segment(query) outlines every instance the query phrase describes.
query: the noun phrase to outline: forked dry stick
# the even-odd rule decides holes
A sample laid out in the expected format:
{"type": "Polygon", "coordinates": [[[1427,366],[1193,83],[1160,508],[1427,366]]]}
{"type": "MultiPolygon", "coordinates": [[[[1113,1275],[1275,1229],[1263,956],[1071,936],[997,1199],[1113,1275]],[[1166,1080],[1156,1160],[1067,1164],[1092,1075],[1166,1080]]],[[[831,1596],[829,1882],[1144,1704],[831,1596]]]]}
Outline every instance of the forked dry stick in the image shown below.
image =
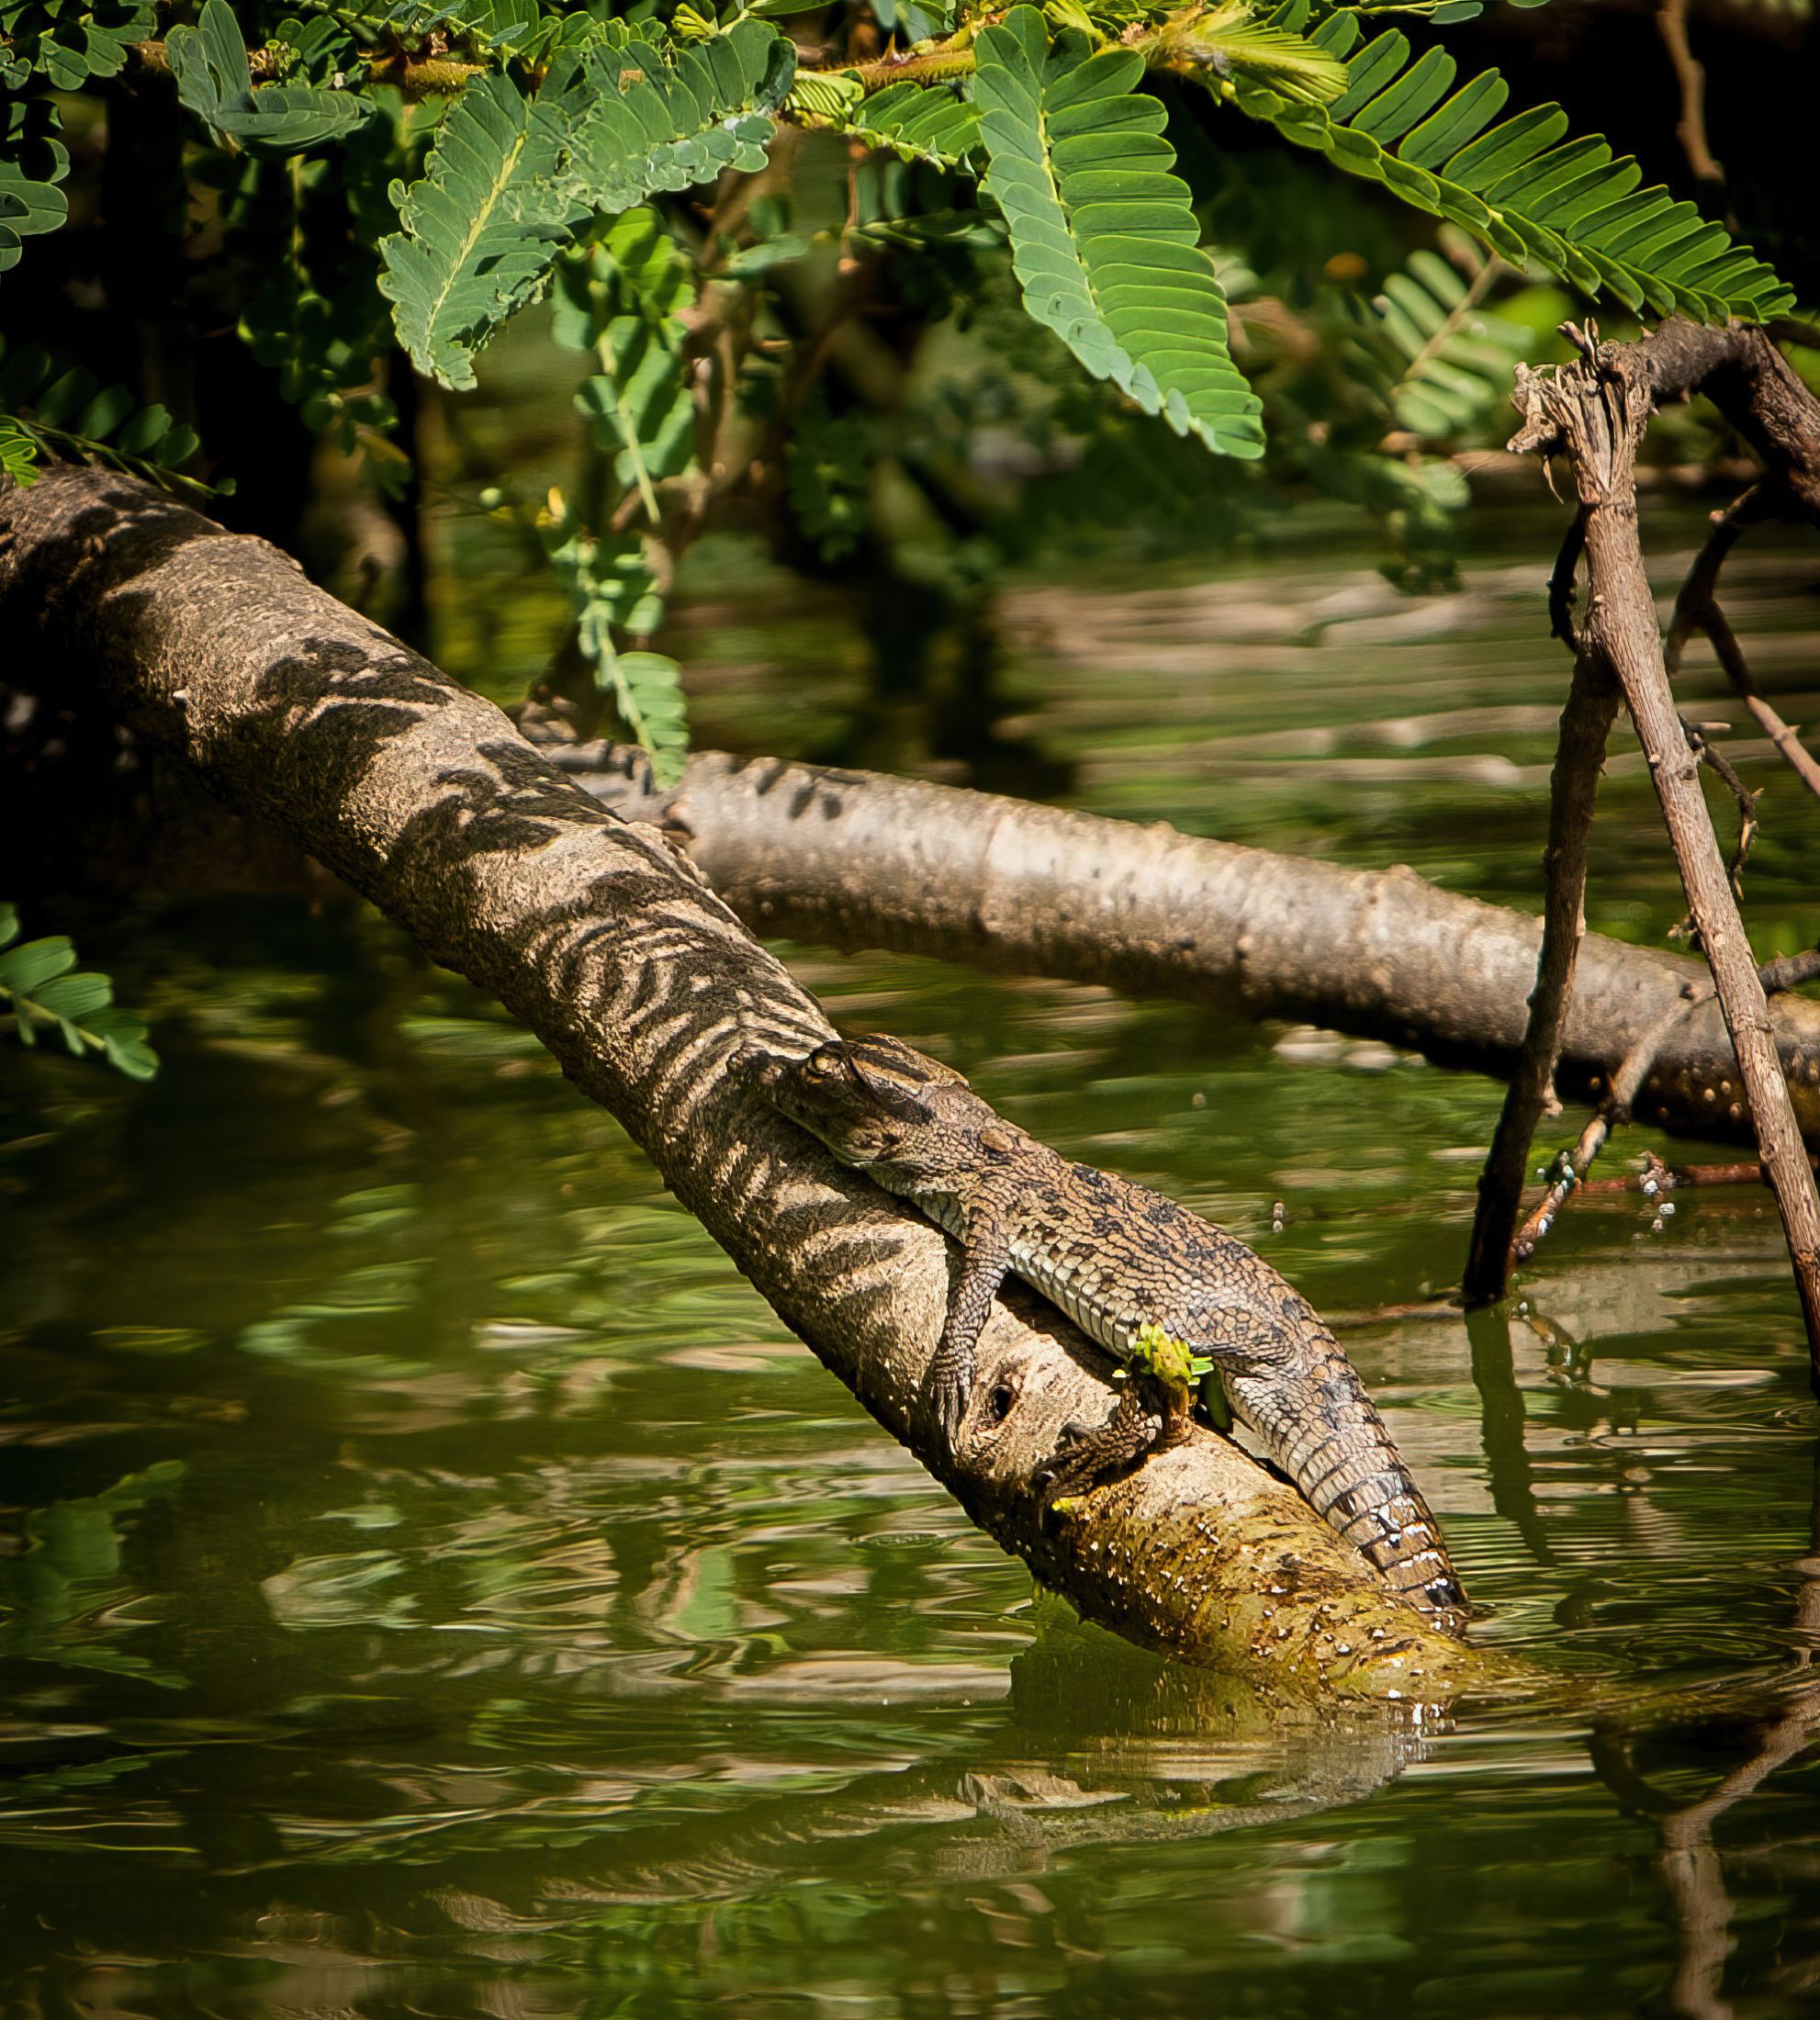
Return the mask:
{"type": "MultiPolygon", "coordinates": [[[[1570,522],[1548,584],[1551,631],[1576,655],[1573,679],[1560,722],[1551,794],[1543,937],[1522,1050],[1511,1078],[1481,1178],[1463,1290],[1468,1307],[1494,1302],[1506,1294],[1511,1270],[1533,1251],[1534,1238],[1522,1246],[1535,1218],[1517,1231],[1534,1133],[1547,1113],[1584,924],[1586,863],[1598,780],[1620,693],[1610,669],[1589,647],[1572,615],[1575,580],[1585,548],[1585,514],[1570,522]]],[[[1699,725],[1681,723],[1689,746],[1728,786],[1740,808],[1740,834],[1728,875],[1736,891],[1757,831],[1754,795],[1699,725]]],[[[1681,1015],[1678,1008],[1661,1033],[1647,1039],[1651,1058],[1681,1015]]],[[[1673,930],[1699,944],[1690,918],[1673,930]]]]}
{"type": "Polygon", "coordinates": [[[1595,332],[1567,325],[1566,331],[1582,354],[1578,363],[1544,375],[1518,369],[1517,400],[1526,421],[1510,445],[1514,452],[1570,457],[1581,508],[1591,595],[1582,634],[1585,655],[1602,660],[1618,680],[1650,769],[1689,902],[1711,969],[1791,1254],[1816,1388],[1820,1390],[1820,1198],[1798,1129],[1768,1017],[1766,1000],[1699,782],[1698,765],[1675,707],[1638,536],[1635,474],[1636,451],[1652,407],[1652,354],[1645,345],[1601,345],[1595,332]]]}

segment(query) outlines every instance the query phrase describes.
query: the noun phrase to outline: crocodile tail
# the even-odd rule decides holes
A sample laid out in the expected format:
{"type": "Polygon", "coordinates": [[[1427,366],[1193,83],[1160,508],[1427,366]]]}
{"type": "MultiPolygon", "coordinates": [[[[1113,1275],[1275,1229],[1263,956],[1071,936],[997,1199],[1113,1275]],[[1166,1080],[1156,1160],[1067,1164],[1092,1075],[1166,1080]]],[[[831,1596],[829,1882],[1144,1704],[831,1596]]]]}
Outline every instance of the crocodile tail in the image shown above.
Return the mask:
{"type": "Polygon", "coordinates": [[[1234,1413],[1253,1431],[1271,1458],[1323,1519],[1368,1559],[1395,1589],[1449,1630],[1464,1627],[1469,1602],[1447,1556],[1438,1526],[1354,1369],[1336,1342],[1331,1341],[1292,1370],[1279,1367],[1228,1376],[1225,1385],[1234,1413]]]}

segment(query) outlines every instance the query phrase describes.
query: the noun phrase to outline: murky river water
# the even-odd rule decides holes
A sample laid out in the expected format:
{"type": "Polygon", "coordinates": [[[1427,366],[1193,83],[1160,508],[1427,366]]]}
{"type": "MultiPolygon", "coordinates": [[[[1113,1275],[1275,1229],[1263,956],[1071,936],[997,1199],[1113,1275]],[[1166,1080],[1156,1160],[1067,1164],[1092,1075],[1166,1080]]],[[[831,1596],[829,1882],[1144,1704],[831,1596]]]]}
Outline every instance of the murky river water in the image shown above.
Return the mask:
{"type": "MultiPolygon", "coordinates": [[[[775,1321],[606,1117],[575,1097],[533,1042],[370,917],[234,902],[93,925],[83,948],[156,1015],[166,1071],[145,1090],[48,1056],[0,1059],[0,2007],[28,2014],[1809,2014],[1820,2001],[1820,1590],[1813,1403],[1773,1219],[1756,1191],[1685,1191],[1656,1217],[1635,1194],[1575,1208],[1509,1319],[1366,1318],[1345,1335],[1444,1522],[1491,1639],[1520,1645],[1576,1681],[1547,1713],[1463,1710],[1445,1723],[1287,1722],[1068,1625],[775,1321]]],[[[1073,771],[1076,804],[1373,864],[1404,860],[1455,887],[1518,900],[1533,892],[1562,659],[1537,614],[1546,554],[1504,546],[1453,600],[1400,602],[1362,567],[1297,556],[1145,595],[1027,586],[1008,600],[1016,731],[1073,771]]],[[[1409,1304],[1455,1277],[1498,1089],[1365,1046],[908,960],[796,952],[799,970],[850,1027],[887,1027],[957,1062],[1009,1112],[1062,1149],[1171,1190],[1245,1236],[1335,1315],[1409,1304]]],[[[859,654],[833,606],[735,623],[702,588],[689,620],[703,741],[813,745],[853,705],[859,654]],[[755,662],[769,683],[765,738],[747,714],[755,662]]],[[[1638,765],[1623,759],[1608,786],[1593,923],[1653,938],[1679,911],[1638,765]]],[[[1765,951],[1803,943],[1819,814],[1746,742],[1750,782],[1772,784],[1750,893],[1765,951]]],[[[1760,676],[1803,718],[1812,563],[1737,561],[1760,676]]]]}

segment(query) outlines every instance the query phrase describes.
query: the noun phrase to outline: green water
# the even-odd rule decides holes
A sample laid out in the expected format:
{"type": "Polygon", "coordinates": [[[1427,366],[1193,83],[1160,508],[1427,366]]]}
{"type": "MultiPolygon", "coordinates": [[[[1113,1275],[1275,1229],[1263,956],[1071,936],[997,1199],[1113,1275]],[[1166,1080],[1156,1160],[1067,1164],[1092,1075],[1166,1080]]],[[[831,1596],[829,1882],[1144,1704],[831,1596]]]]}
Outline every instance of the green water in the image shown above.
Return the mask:
{"type": "MultiPolygon", "coordinates": [[[[1774,1223],[1756,1191],[1683,1191],[1660,1216],[1635,1194],[1574,1209],[1508,1319],[1389,1316],[1456,1275],[1498,1089],[1367,1046],[908,960],[792,952],[844,1024],[887,1027],[961,1064],[1008,1112],[1065,1150],[1166,1188],[1242,1233],[1334,1315],[1445,1525],[1490,1640],[1524,1648],[1567,1680],[1551,1710],[1463,1707],[1450,1721],[1280,1720],[1067,1624],[777,1323],[604,1116],[581,1103],[529,1039],[369,915],[234,900],[84,919],[84,951],[155,1014],[165,1072],[142,1090],[50,1055],[0,1060],[0,2011],[26,2015],[972,2015],[1809,2014],[1820,2001],[1820,1575],[1813,1407],[1774,1223]]],[[[1448,606],[1399,603],[1359,565],[1301,553],[1153,591],[1028,583],[1009,599],[1005,685],[1020,734],[1073,773],[1074,803],[1371,864],[1404,860],[1455,887],[1521,899],[1533,889],[1561,655],[1541,640],[1528,534],[1508,541],[1448,606]]],[[[859,708],[862,659],[841,611],[747,580],[738,621],[706,575],[687,607],[703,741],[803,748],[859,708]]],[[[1607,789],[1593,923],[1653,938],[1678,913],[1635,761],[1620,759],[1607,789]]],[[[1771,785],[1750,893],[1763,948],[1799,945],[1817,817],[1743,738],[1749,781],[1771,785]]],[[[1798,561],[1744,556],[1739,586],[1764,679],[1800,721],[1814,616],[1798,561]]]]}

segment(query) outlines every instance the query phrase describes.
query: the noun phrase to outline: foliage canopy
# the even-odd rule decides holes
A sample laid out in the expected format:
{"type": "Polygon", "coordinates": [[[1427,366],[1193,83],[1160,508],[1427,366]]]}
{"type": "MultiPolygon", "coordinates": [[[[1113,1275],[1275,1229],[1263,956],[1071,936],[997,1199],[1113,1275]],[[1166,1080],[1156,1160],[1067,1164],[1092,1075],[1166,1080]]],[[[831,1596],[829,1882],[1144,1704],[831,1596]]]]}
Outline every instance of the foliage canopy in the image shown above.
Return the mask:
{"type": "MultiPolygon", "coordinates": [[[[1792,307],[1792,292],[1747,246],[1550,104],[1517,108],[1495,69],[1466,77],[1436,31],[1480,12],[1477,0],[1406,5],[1067,0],[988,10],[953,0],[615,0],[153,5],[148,0],[0,0],[0,309],[19,298],[17,269],[71,219],[72,135],[146,178],[134,201],[156,247],[145,255],[203,319],[227,320],[310,429],[355,454],[382,490],[409,484],[413,443],[398,427],[395,346],[436,387],[468,390],[488,341],[524,309],[554,293],[556,341],[586,361],[577,393],[590,456],[575,487],[525,498],[495,482],[475,497],[541,553],[568,593],[573,625],[551,679],[598,698],[673,773],[687,741],[679,668],[653,645],[678,558],[702,530],[758,506],[800,559],[890,566],[876,488],[889,467],[949,535],[953,575],[1016,537],[952,438],[1021,374],[1022,421],[1051,474],[1104,483],[1103,447],[1158,421],[1188,453],[1268,466],[1376,511],[1413,582],[1446,566],[1432,549],[1464,487],[1445,454],[1484,423],[1565,289],[1633,313],[1766,320],[1792,307]],[[1000,363],[931,410],[893,369],[932,328],[987,316],[1000,363]],[[1358,194],[1264,161],[1260,138],[1344,172],[1358,194]]],[[[53,316],[0,356],[0,467],[26,480],[44,454],[87,454],[195,485],[234,481],[234,445],[198,432],[170,369],[109,376],[53,316]]],[[[1162,437],[1136,453],[1151,486],[1212,482],[1185,475],[1162,437]]]]}

